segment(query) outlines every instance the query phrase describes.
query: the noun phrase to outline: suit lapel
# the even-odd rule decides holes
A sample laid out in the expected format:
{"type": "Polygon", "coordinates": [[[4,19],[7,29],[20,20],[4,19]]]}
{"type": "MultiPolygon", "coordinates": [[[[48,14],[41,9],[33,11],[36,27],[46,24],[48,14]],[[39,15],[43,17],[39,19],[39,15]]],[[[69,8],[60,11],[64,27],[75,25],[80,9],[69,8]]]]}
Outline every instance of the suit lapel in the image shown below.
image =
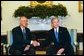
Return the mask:
{"type": "Polygon", "coordinates": [[[26,39],[29,39],[30,35],[30,33],[28,29],[29,28],[25,28],[26,32],[26,39]]]}
{"type": "Polygon", "coordinates": [[[19,25],[19,32],[21,37],[23,37],[23,34],[21,29],[19,25]]]}
{"type": "Polygon", "coordinates": [[[28,39],[29,35],[27,28],[25,28],[26,32],[26,39],[28,39]]]}
{"type": "Polygon", "coordinates": [[[55,43],[57,42],[54,31],[54,27],[52,30],[52,38],[55,43]]]}
{"type": "Polygon", "coordinates": [[[60,26],[59,29],[59,33],[58,38],[59,36],[59,42],[62,42],[63,38],[62,35],[63,37],[62,32],[63,32],[60,26]]]}

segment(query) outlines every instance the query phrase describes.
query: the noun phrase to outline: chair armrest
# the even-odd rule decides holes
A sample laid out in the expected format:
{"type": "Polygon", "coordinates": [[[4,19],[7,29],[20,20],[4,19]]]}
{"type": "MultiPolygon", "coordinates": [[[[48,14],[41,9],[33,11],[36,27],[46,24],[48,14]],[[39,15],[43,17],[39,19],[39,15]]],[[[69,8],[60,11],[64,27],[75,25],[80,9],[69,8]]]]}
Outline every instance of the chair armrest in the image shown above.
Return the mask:
{"type": "Polygon", "coordinates": [[[11,45],[9,44],[4,44],[3,47],[3,53],[7,55],[9,54],[9,50],[11,45]]]}

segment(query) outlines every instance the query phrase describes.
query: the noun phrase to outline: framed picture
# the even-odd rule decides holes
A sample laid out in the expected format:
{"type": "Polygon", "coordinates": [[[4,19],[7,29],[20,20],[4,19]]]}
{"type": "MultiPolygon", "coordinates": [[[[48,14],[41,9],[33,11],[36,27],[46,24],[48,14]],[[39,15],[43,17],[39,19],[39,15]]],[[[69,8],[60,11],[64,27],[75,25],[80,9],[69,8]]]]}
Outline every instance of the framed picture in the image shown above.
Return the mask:
{"type": "Polygon", "coordinates": [[[52,5],[52,1],[30,1],[30,6],[42,5],[46,5],[51,6],[52,5]]]}
{"type": "Polygon", "coordinates": [[[78,6],[79,12],[83,12],[83,1],[78,1],[78,6]]]}

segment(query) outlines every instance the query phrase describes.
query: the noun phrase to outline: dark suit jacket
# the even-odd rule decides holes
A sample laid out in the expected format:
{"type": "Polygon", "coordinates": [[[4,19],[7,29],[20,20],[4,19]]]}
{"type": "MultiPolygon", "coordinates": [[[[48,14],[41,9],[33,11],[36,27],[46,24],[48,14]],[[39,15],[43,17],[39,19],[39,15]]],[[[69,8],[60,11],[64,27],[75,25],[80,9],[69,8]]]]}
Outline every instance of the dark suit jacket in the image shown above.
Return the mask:
{"type": "Polygon", "coordinates": [[[48,37],[45,42],[44,40],[44,43],[41,43],[41,45],[48,46],[53,42],[54,44],[54,46],[50,48],[52,48],[52,51],[49,51],[49,55],[50,53],[53,54],[51,52],[57,51],[56,52],[61,48],[64,48],[65,49],[64,53],[67,55],[71,55],[75,53],[74,52],[73,48],[71,44],[71,39],[68,31],[67,28],[63,27],[59,27],[59,32],[58,37],[59,39],[59,43],[57,43],[57,41],[55,37],[54,30],[54,28],[50,30],[49,31],[48,37]]]}
{"type": "Polygon", "coordinates": [[[19,25],[18,27],[16,27],[12,30],[13,38],[13,43],[10,48],[9,52],[12,53],[16,51],[14,50],[18,50],[23,51],[26,45],[29,45],[31,40],[31,34],[29,29],[27,28],[25,28],[26,32],[26,40],[24,40],[22,31],[19,25]]]}

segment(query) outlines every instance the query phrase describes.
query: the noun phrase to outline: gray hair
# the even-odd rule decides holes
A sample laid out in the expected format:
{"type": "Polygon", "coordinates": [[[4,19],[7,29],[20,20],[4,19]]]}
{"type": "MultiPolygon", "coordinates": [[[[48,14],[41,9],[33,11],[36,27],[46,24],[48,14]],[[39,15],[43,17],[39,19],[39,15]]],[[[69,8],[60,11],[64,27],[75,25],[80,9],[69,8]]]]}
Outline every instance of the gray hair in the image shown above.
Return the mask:
{"type": "Polygon", "coordinates": [[[28,18],[25,16],[20,16],[19,20],[20,19],[23,17],[28,18]]]}
{"type": "Polygon", "coordinates": [[[51,20],[51,24],[53,20],[57,19],[59,21],[58,17],[56,17],[54,16],[51,20]]]}

